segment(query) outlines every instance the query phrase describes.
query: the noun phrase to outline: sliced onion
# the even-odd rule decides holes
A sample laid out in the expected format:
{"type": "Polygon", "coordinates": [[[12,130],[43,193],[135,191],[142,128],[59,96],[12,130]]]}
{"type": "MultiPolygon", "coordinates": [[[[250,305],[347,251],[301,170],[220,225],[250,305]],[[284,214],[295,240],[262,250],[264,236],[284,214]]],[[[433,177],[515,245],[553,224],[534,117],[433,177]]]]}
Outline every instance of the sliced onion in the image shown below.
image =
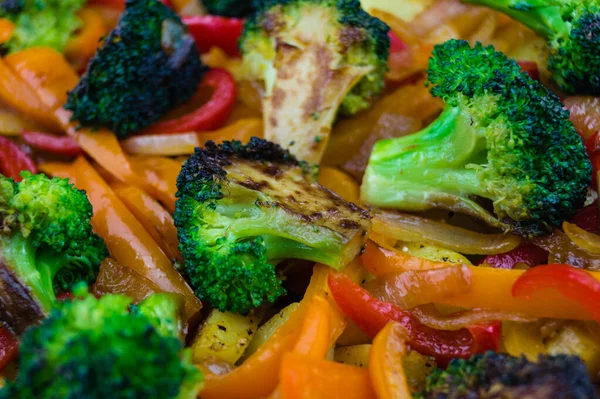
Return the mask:
{"type": "Polygon", "coordinates": [[[499,320],[505,321],[532,322],[537,320],[537,319],[516,313],[483,309],[477,309],[461,311],[448,315],[443,315],[432,305],[426,305],[410,310],[424,325],[432,328],[444,330],[458,330],[466,327],[470,325],[499,320]]]}
{"type": "Polygon", "coordinates": [[[564,231],[556,230],[550,235],[536,238],[533,243],[549,252],[549,263],[568,264],[578,268],[582,268],[587,270],[596,271],[600,270],[600,255],[595,255],[585,250],[570,239],[564,231]]]}
{"type": "Polygon", "coordinates": [[[440,246],[464,254],[490,255],[504,253],[516,248],[521,242],[520,238],[511,234],[484,234],[475,232],[441,222],[414,215],[379,210],[374,212],[373,225],[373,231],[388,238],[410,242],[425,242],[440,246]]]}
{"type": "Polygon", "coordinates": [[[155,155],[172,156],[193,154],[196,147],[200,146],[200,141],[197,133],[193,132],[188,133],[168,134],[158,134],[134,136],[121,142],[122,146],[127,153],[139,155],[155,155]]]}
{"type": "Polygon", "coordinates": [[[576,245],[594,255],[600,255],[600,235],[594,234],[582,229],[576,225],[568,222],[563,222],[563,229],[566,234],[576,245]]]}
{"type": "Polygon", "coordinates": [[[368,283],[366,287],[374,296],[386,302],[392,303],[404,309],[409,309],[420,305],[437,302],[447,297],[469,292],[471,282],[471,271],[467,265],[454,265],[449,267],[420,271],[410,271],[383,275],[368,283]]]}

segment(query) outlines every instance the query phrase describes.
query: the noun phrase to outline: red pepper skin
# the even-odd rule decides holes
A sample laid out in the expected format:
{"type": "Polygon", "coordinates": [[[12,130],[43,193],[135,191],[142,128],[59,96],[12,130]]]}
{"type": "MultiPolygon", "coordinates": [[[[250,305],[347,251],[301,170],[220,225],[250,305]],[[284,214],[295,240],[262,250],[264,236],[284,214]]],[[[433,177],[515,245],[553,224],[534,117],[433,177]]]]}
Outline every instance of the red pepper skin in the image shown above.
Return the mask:
{"type": "Polygon", "coordinates": [[[389,31],[388,35],[390,39],[390,47],[389,51],[390,53],[399,52],[404,50],[408,47],[394,32],[390,31],[389,31]]]}
{"type": "Polygon", "coordinates": [[[390,303],[385,302],[373,297],[364,289],[350,280],[347,276],[337,273],[330,273],[328,277],[328,284],[334,298],[341,310],[372,338],[390,321],[400,322],[407,330],[409,337],[408,344],[415,350],[422,354],[435,357],[438,364],[445,367],[452,358],[469,358],[472,354],[483,352],[487,350],[499,350],[500,323],[493,324],[487,323],[482,326],[470,326],[471,331],[466,328],[454,331],[437,330],[424,325],[412,314],[390,303]]]}
{"type": "Polygon", "coordinates": [[[228,56],[240,56],[238,42],[241,36],[243,29],[245,20],[238,18],[231,18],[209,15],[203,16],[182,16],[182,21],[188,27],[188,31],[194,39],[198,48],[201,53],[206,53],[214,46],[221,48],[228,56]]]}
{"type": "Polygon", "coordinates": [[[486,257],[482,262],[489,264],[492,268],[513,269],[517,263],[524,263],[530,266],[536,266],[547,262],[548,258],[547,252],[540,248],[530,243],[525,243],[506,253],[495,255],[491,255],[486,257]]]}
{"type": "Polygon", "coordinates": [[[600,282],[587,272],[569,265],[559,264],[552,264],[536,267],[528,270],[517,279],[512,288],[512,295],[515,297],[521,297],[530,298],[535,292],[548,289],[554,289],[560,292],[564,296],[578,302],[595,320],[600,322],[600,308],[597,303],[600,303],[600,282]]]}
{"type": "Polygon", "coordinates": [[[17,182],[21,181],[20,172],[27,170],[34,174],[37,174],[37,167],[31,158],[13,142],[7,138],[0,136],[0,173],[7,177],[11,177],[17,182]]]}
{"type": "Polygon", "coordinates": [[[527,73],[532,79],[537,80],[539,81],[540,77],[539,68],[536,62],[532,61],[517,61],[517,62],[523,71],[527,73]]]}
{"type": "Polygon", "coordinates": [[[0,325],[0,372],[10,363],[15,360],[18,354],[18,350],[19,344],[17,340],[10,330],[4,326],[0,325]]]}
{"type": "Polygon", "coordinates": [[[69,136],[58,136],[41,132],[23,132],[22,135],[23,140],[32,147],[40,150],[58,155],[69,156],[74,157],[83,154],[82,150],[74,139],[69,136]]]}
{"type": "Polygon", "coordinates": [[[156,123],[144,131],[143,134],[163,134],[196,131],[208,131],[217,129],[223,126],[232,111],[235,104],[237,93],[236,83],[232,75],[228,71],[221,69],[213,68],[205,74],[199,88],[201,90],[208,87],[213,89],[213,95],[209,101],[190,113],[179,118],[156,123]]]}
{"type": "Polygon", "coordinates": [[[600,223],[598,204],[596,200],[595,202],[588,206],[582,209],[574,216],[568,222],[575,224],[579,227],[586,231],[594,233],[598,233],[600,229],[599,221],[600,223]]]}

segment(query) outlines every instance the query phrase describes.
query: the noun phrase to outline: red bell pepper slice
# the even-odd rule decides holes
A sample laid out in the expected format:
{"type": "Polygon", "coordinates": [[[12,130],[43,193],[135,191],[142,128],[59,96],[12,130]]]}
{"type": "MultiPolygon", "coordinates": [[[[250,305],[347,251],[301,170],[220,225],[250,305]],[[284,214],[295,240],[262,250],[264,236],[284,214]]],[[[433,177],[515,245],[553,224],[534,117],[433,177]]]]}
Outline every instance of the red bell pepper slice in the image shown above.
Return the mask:
{"type": "Polygon", "coordinates": [[[395,33],[390,30],[388,34],[388,35],[390,39],[390,47],[389,51],[390,53],[399,52],[404,50],[408,47],[395,33]]]}
{"type": "Polygon", "coordinates": [[[531,78],[535,80],[539,80],[540,78],[539,68],[536,62],[532,61],[517,61],[517,62],[523,71],[527,73],[531,78]]]}
{"type": "Polygon", "coordinates": [[[328,283],[333,296],[340,309],[364,331],[373,338],[390,321],[400,322],[406,329],[409,335],[408,344],[419,353],[435,357],[439,365],[446,365],[452,358],[467,358],[476,353],[480,353],[489,350],[498,350],[502,325],[498,322],[488,323],[478,326],[473,326],[453,331],[437,330],[424,325],[413,314],[394,305],[375,298],[367,291],[342,274],[331,272],[328,278],[328,283]]]}
{"type": "Polygon", "coordinates": [[[194,38],[198,48],[201,53],[206,53],[214,46],[221,48],[228,56],[240,56],[238,42],[241,36],[243,30],[245,19],[231,18],[209,15],[203,16],[182,16],[182,21],[188,28],[189,33],[194,38]]]}
{"type": "Polygon", "coordinates": [[[23,132],[21,136],[26,143],[35,148],[43,151],[52,153],[57,155],[70,156],[74,157],[83,154],[82,150],[74,139],[69,136],[58,136],[41,132],[23,132]]]}
{"type": "Polygon", "coordinates": [[[0,173],[7,177],[11,177],[17,182],[21,181],[20,172],[27,170],[34,174],[37,173],[37,167],[31,158],[13,142],[7,138],[0,136],[0,173]]]}
{"type": "Polygon", "coordinates": [[[0,325],[0,372],[10,363],[15,360],[18,354],[18,350],[19,344],[17,340],[10,330],[7,327],[0,325]]]}
{"type": "Polygon", "coordinates": [[[536,266],[547,262],[548,258],[548,253],[544,250],[530,243],[525,243],[510,251],[502,254],[487,256],[482,262],[489,264],[492,268],[513,269],[517,263],[524,263],[530,266],[536,266]]]}
{"type": "Polygon", "coordinates": [[[559,264],[552,264],[532,268],[523,273],[515,282],[512,288],[512,295],[515,297],[521,297],[530,298],[535,292],[547,289],[555,289],[568,298],[578,302],[596,321],[600,322],[600,308],[598,305],[600,302],[600,282],[586,271],[569,265],[559,264]]]}
{"type": "Polygon", "coordinates": [[[194,111],[179,118],[156,123],[144,131],[144,134],[155,134],[159,133],[163,134],[187,132],[192,131],[208,131],[217,129],[223,126],[232,111],[236,101],[237,91],[235,80],[229,72],[223,69],[213,68],[205,74],[201,83],[198,89],[213,88],[213,93],[211,99],[194,111]]]}

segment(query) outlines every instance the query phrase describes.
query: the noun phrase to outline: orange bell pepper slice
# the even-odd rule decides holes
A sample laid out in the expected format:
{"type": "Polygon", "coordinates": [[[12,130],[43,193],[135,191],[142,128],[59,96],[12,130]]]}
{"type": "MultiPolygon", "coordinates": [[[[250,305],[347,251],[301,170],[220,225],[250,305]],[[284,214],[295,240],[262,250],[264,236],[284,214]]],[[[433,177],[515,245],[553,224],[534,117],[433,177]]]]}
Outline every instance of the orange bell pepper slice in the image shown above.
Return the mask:
{"type": "Polygon", "coordinates": [[[336,193],[349,202],[358,203],[360,200],[360,189],[358,185],[350,176],[336,168],[330,167],[321,167],[319,173],[318,182],[325,187],[336,193]]]}
{"type": "Polygon", "coordinates": [[[155,199],[139,188],[120,183],[116,183],[111,186],[114,192],[134,215],[163,251],[170,259],[183,260],[178,248],[178,238],[176,229],[173,218],[170,213],[161,206],[155,199]]]}
{"type": "Polygon", "coordinates": [[[71,163],[57,162],[49,162],[38,165],[39,170],[44,173],[50,176],[58,177],[63,178],[71,178],[71,163]]]}
{"type": "Polygon", "coordinates": [[[172,213],[175,211],[176,194],[177,192],[176,182],[182,166],[181,162],[165,157],[131,156],[127,158],[134,171],[136,176],[135,182],[128,180],[128,183],[141,186],[150,194],[157,199],[172,213]]]}
{"type": "Polygon", "coordinates": [[[12,36],[13,33],[15,29],[15,24],[11,21],[8,19],[4,18],[0,18],[0,44],[3,44],[8,42],[12,36]]]}
{"type": "Polygon", "coordinates": [[[63,105],[67,99],[67,92],[73,89],[79,81],[79,77],[63,55],[50,48],[44,47],[33,47],[18,52],[12,53],[5,57],[3,59],[7,66],[13,70],[20,78],[34,90],[44,105],[48,110],[53,111],[63,105]]]}
{"type": "Polygon", "coordinates": [[[293,353],[289,353],[284,356],[280,373],[282,399],[364,399],[377,398],[370,379],[369,371],[363,368],[318,359],[293,353]]]}
{"type": "Polygon", "coordinates": [[[95,282],[90,289],[91,293],[97,296],[101,296],[107,294],[120,294],[128,296],[136,303],[140,302],[148,296],[154,293],[160,292],[160,290],[155,284],[132,269],[123,266],[111,258],[107,258],[101,263],[99,272],[95,282]]]}
{"type": "Polygon", "coordinates": [[[97,10],[89,7],[84,7],[77,12],[77,16],[82,20],[81,28],[76,36],[70,39],[65,48],[65,54],[70,57],[86,61],[94,55],[97,49],[100,44],[100,40],[104,35],[110,31],[109,27],[106,25],[102,16],[97,10]]]}
{"type": "Polygon", "coordinates": [[[91,222],[95,230],[104,240],[112,256],[121,264],[134,270],[151,281],[163,291],[177,293],[183,295],[185,299],[185,308],[188,318],[197,313],[201,308],[201,303],[182,277],[174,268],[170,261],[135,217],[118,198],[106,183],[88,162],[81,156],[73,164],[70,175],[72,181],[80,189],[85,190],[93,207],[94,213],[91,222]]]}
{"type": "Polygon", "coordinates": [[[390,322],[378,334],[375,338],[371,347],[369,358],[369,365],[368,369],[374,389],[379,399],[411,399],[412,397],[403,368],[402,360],[405,355],[407,350],[405,340],[407,333],[402,325],[395,322],[390,322]]]}
{"type": "Polygon", "coordinates": [[[448,263],[440,262],[436,262],[412,256],[406,253],[390,247],[385,248],[376,244],[372,241],[368,241],[365,251],[360,257],[366,269],[373,275],[378,276],[412,270],[427,270],[448,267],[448,263]]]}
{"type": "Polygon", "coordinates": [[[330,346],[329,338],[330,334],[329,320],[331,315],[329,302],[323,298],[318,296],[313,299],[307,312],[297,341],[293,351],[296,353],[318,358],[324,358],[330,346]]]}

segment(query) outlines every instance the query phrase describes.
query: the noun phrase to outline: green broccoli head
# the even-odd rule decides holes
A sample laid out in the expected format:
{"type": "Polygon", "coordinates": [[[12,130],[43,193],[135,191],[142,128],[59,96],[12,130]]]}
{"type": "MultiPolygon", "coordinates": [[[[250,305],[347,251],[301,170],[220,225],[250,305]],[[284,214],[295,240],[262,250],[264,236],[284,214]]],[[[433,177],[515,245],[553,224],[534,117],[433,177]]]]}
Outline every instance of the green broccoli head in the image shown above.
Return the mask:
{"type": "Polygon", "coordinates": [[[491,200],[495,214],[505,226],[524,236],[540,235],[558,226],[583,205],[591,178],[591,165],[580,137],[575,130],[559,98],[523,72],[515,61],[489,47],[478,44],[472,49],[466,41],[451,40],[435,47],[428,71],[432,94],[443,99],[447,105],[441,116],[427,128],[415,134],[377,142],[372,152],[361,189],[362,199],[373,205],[409,211],[417,211],[438,207],[444,207],[473,214],[487,220],[494,219],[476,200],[481,199],[491,200]]]}
{"type": "Polygon", "coordinates": [[[526,398],[585,399],[597,397],[594,386],[591,381],[584,363],[578,357],[565,355],[551,356],[540,356],[536,363],[530,362],[524,357],[514,357],[493,352],[487,352],[483,354],[474,355],[469,359],[453,359],[446,370],[437,369],[427,377],[425,390],[414,397],[428,399],[445,398],[449,399],[468,398],[526,398]]]}
{"type": "Polygon", "coordinates": [[[296,143],[289,149],[300,159],[312,162],[318,162],[326,145],[331,126],[338,114],[352,115],[367,108],[384,87],[390,41],[388,36],[389,28],[381,21],[369,15],[361,8],[359,0],[269,0],[256,3],[257,10],[247,21],[240,42],[244,63],[251,75],[265,82],[266,89],[264,107],[266,130],[265,137],[286,147],[296,143]]]}
{"type": "Polygon", "coordinates": [[[190,399],[195,398],[202,385],[203,377],[201,372],[191,364],[191,354],[183,349],[183,342],[175,336],[164,333],[155,327],[150,319],[141,313],[130,313],[128,309],[131,302],[129,298],[118,295],[105,295],[99,300],[88,294],[83,297],[61,303],[40,326],[31,327],[26,333],[20,347],[19,373],[16,380],[0,391],[0,398],[22,399],[29,398],[64,399],[87,398],[139,398],[190,399]]]}
{"type": "Polygon", "coordinates": [[[77,190],[67,179],[49,178],[42,174],[33,175],[29,172],[22,172],[23,181],[16,183],[11,179],[0,176],[0,253],[8,267],[31,292],[43,311],[47,312],[54,305],[56,291],[69,289],[75,283],[81,281],[92,283],[95,279],[101,262],[108,254],[105,244],[92,230],[90,223],[92,215],[92,207],[84,191],[77,190]]]}
{"type": "Polygon", "coordinates": [[[139,304],[132,306],[132,312],[139,313],[147,317],[159,332],[164,335],[176,336],[183,340],[187,329],[187,325],[185,325],[184,306],[184,300],[183,296],[173,293],[158,293],[150,296],[145,299],[139,304]]]}
{"type": "Polygon", "coordinates": [[[538,33],[547,40],[550,52],[548,60],[548,68],[551,72],[553,80],[567,93],[579,93],[600,94],[600,0],[567,0],[563,1],[545,0],[464,0],[473,4],[484,5],[504,13],[521,22],[538,33]]]}
{"type": "Polygon", "coordinates": [[[68,41],[81,24],[75,13],[85,4],[85,0],[3,0],[0,4],[0,18],[7,18],[15,23],[15,30],[10,39],[5,45],[9,52],[13,52],[36,46],[50,47],[60,52],[63,51],[68,41]]]}
{"type": "Polygon", "coordinates": [[[197,148],[195,153],[183,166],[177,182],[179,192],[174,216],[184,260],[184,273],[197,296],[221,311],[246,313],[266,301],[272,302],[285,292],[275,270],[276,262],[286,259],[301,259],[324,263],[338,269],[354,259],[362,250],[370,224],[369,214],[314,182],[315,169],[302,164],[276,144],[255,137],[245,146],[240,141],[225,142],[218,146],[209,141],[204,149],[197,148]]]}
{"type": "Polygon", "coordinates": [[[89,64],[87,71],[78,84],[69,94],[65,108],[73,112],[73,118],[82,125],[95,128],[106,127],[114,131],[119,138],[125,138],[157,121],[170,110],[189,99],[194,93],[206,69],[202,63],[194,41],[177,15],[158,0],[127,0],[125,9],[116,28],[104,39],[104,43],[89,64]]]}
{"type": "Polygon", "coordinates": [[[203,4],[211,15],[216,15],[228,17],[240,18],[244,18],[250,15],[250,14],[254,9],[252,0],[202,0],[203,4]]]}

